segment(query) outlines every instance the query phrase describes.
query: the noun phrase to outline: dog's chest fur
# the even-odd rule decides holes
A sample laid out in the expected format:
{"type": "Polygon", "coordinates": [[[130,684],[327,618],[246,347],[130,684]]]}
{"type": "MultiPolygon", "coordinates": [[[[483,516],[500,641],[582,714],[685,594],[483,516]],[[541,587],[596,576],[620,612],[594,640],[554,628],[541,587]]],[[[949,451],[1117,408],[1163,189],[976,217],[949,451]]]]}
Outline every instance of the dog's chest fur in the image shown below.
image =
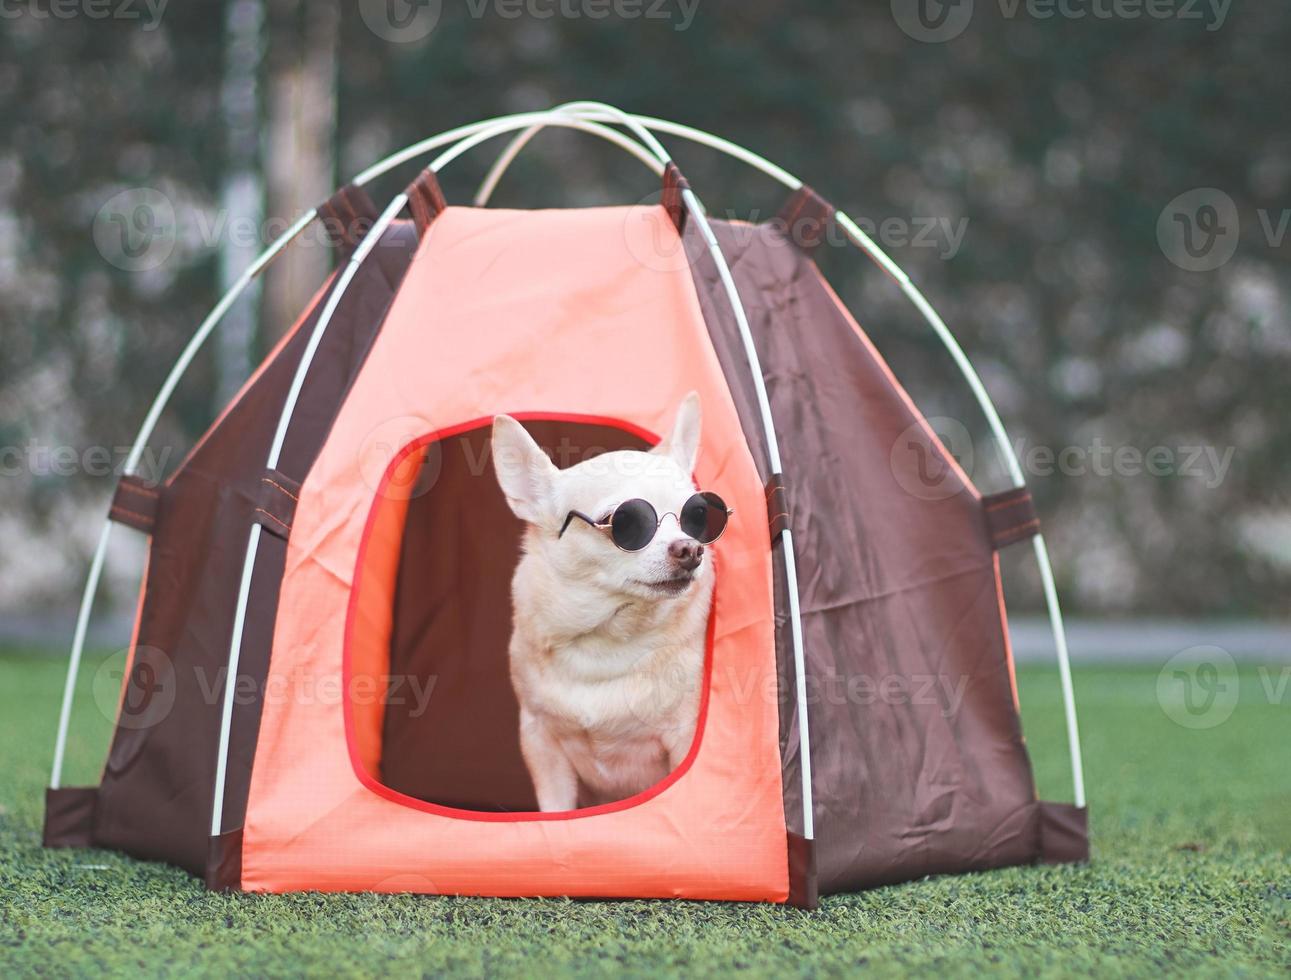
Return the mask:
{"type": "Polygon", "coordinates": [[[663,779],[688,749],[694,733],[702,684],[705,638],[713,581],[711,566],[681,596],[668,600],[611,599],[578,583],[551,581],[528,556],[517,567],[513,593],[516,604],[515,629],[511,643],[511,676],[523,708],[555,738],[580,779],[579,805],[626,798],[663,779]]]}

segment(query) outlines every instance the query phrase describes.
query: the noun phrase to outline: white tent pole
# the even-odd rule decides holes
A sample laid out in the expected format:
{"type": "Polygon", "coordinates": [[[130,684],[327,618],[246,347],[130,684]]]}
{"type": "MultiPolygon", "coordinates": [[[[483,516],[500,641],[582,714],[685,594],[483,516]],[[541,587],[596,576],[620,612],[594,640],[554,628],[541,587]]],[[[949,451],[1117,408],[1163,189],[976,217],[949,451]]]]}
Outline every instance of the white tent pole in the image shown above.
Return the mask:
{"type": "Polygon", "coordinates": [[[237,279],[199,327],[180,355],[151,406],[132,447],[124,468],[126,475],[135,473],[140,458],[149,438],[178,383],[212,331],[254,278],[260,274],[317,216],[317,212],[312,210],[302,216],[263,252],[259,258],[237,279]]]}
{"type": "MultiPolygon", "coordinates": [[[[979,376],[958,342],[942,319],[905,273],[844,212],[836,211],[835,219],[857,245],[890,275],[935,331],[969,385],[989,425],[1015,488],[1024,488],[1026,483],[1022,468],[997,411],[979,376]]],[[[1050,558],[1042,534],[1034,538],[1034,550],[1041,576],[1055,647],[1063,699],[1073,785],[1073,800],[1078,807],[1086,804],[1083,771],[1083,764],[1065,628],[1055,585],[1050,558]]]]}
{"type": "MultiPolygon", "coordinates": [[[[757,169],[791,190],[798,190],[803,182],[782,168],[743,147],[709,133],[669,121],[635,114],[634,119],[650,130],[656,130],[680,137],[719,151],[757,169]]],[[[521,134],[517,135],[495,162],[477,191],[474,202],[476,206],[485,206],[505,172],[524,147],[544,125],[534,124],[521,134]]],[[[613,119],[595,110],[586,109],[578,110],[559,109],[553,111],[572,112],[582,118],[613,119]]]]}
{"type": "MultiPolygon", "coordinates": [[[[216,327],[247,287],[318,215],[315,209],[302,216],[264,251],[239,277],[202,322],[180,354],[152,403],[136,436],[123,468],[124,475],[134,474],[153,431],[181,379],[216,327]]],[[[53,789],[60,786],[75,686],[83,656],[84,641],[95,600],[113,524],[105,518],[80,603],[60,712],[50,784],[53,789]]],[[[416,153],[405,152],[386,159],[379,166],[356,179],[355,184],[361,185],[425,150],[450,142],[460,134],[475,131],[495,121],[485,120],[438,135],[415,145],[416,153]]],[[[620,133],[592,122],[577,120],[568,122],[569,127],[588,132],[619,145],[660,173],[662,167],[645,151],[620,133]]],[[[525,113],[524,118],[538,118],[544,113],[525,113]]]]}
{"type": "Polygon", "coordinates": [[[1066,633],[1047,546],[1043,534],[1037,534],[1033,541],[1034,551],[1041,575],[1045,597],[1056,647],[1060,681],[1063,699],[1073,781],[1073,801],[1077,807],[1084,808],[1086,804],[1082,756],[1066,633]]]}
{"type": "MultiPolygon", "coordinates": [[[[889,272],[924,316],[954,358],[988,420],[1016,485],[1022,485],[1021,472],[993,405],[962,350],[939,317],[905,275],[846,215],[839,212],[841,225],[847,227],[854,243],[889,272]]],[[[576,103],[562,111],[574,112],[585,122],[595,119],[626,124],[635,131],[656,130],[697,142],[747,163],[791,189],[801,187],[801,180],[752,151],[701,130],[658,118],[626,114],[595,103],[576,103]]],[[[1064,694],[1077,804],[1084,804],[1083,778],[1067,647],[1048,554],[1042,538],[1036,538],[1036,554],[1046,588],[1051,624],[1054,630],[1064,694]]],[[[534,125],[550,117],[551,113],[533,112],[492,118],[452,129],[420,141],[376,163],[355,178],[354,183],[360,186],[435,148],[506,120],[516,120],[519,126],[534,125]]],[[[200,328],[163,387],[131,454],[135,466],[151,429],[187,365],[246,283],[238,281],[200,328]]],[[[269,248],[247,273],[247,279],[260,272],[314,216],[311,212],[269,248]]],[[[81,619],[87,619],[98,577],[92,564],[87,590],[88,601],[83,597],[81,619]]],[[[65,698],[57,754],[60,770],[70,699],[65,698]]],[[[74,644],[68,687],[74,687],[75,673],[80,661],[79,644],[74,644]]],[[[107,527],[100,539],[99,551],[106,551],[107,527]]],[[[78,621],[78,636],[85,630],[78,621]]],[[[103,564],[96,551],[96,563],[103,564]]]]}
{"type": "MultiPolygon", "coordinates": [[[[185,372],[212,332],[253,279],[293,240],[313,221],[317,212],[311,211],[301,217],[261,254],[257,260],[242,273],[207,316],[182,351],[156,396],[137,434],[123,467],[123,475],[133,475],[160,416],[185,372]]],[[[50,784],[55,789],[60,787],[75,687],[83,655],[84,642],[100,579],[112,528],[111,520],[105,517],[80,603],[60,712],[50,784]]]]}
{"type": "MultiPolygon", "coordinates": [[[[702,236],[717,269],[740,333],[757,399],[766,441],[769,467],[775,473],[782,472],[775,427],[760,361],[743,306],[728,265],[701,205],[693,190],[684,187],[681,196],[689,214],[702,236]]],[[[783,553],[795,666],[803,816],[803,837],[814,840],[814,819],[809,722],[807,708],[806,673],[795,558],[791,531],[786,528],[782,533],[783,553]]],[[[577,102],[560,107],[560,111],[580,111],[605,112],[630,129],[666,163],[672,158],[655,137],[637,120],[613,107],[598,102],[577,102]]]]}
{"type": "Polygon", "coordinates": [[[92,560],[85,588],[82,595],[64,688],[59,718],[50,784],[51,789],[60,789],[73,698],[84,646],[85,636],[91,609],[101,575],[112,527],[111,521],[105,519],[92,560]]]}
{"type": "MultiPolygon", "coordinates": [[[[482,207],[486,205],[502,176],[530,139],[548,125],[535,122],[513,139],[495,162],[472,200],[475,207],[482,207]]],[[[662,173],[662,164],[636,142],[625,137],[617,131],[591,123],[576,124],[576,128],[595,126],[601,135],[637,156],[658,173],[662,173]]],[[[570,115],[571,121],[578,120],[577,116],[570,115]]]]}
{"type": "MultiPolygon", "coordinates": [[[[744,307],[729,267],[698,198],[689,187],[684,187],[681,197],[700,232],[717,269],[740,333],[757,399],[767,446],[768,464],[773,473],[780,473],[782,469],[775,426],[761,365],[744,307]]],[[[789,527],[781,532],[794,662],[801,777],[803,836],[809,840],[814,839],[814,814],[811,749],[807,698],[805,657],[793,537],[789,527]]],[[[667,160],[671,159],[667,152],[639,121],[599,102],[572,103],[565,109],[576,111],[585,107],[591,111],[601,110],[624,116],[622,122],[667,160]]]]}
{"type": "MultiPolygon", "coordinates": [[[[814,839],[814,820],[811,759],[804,644],[802,632],[796,563],[791,530],[787,527],[781,531],[796,682],[795,691],[797,711],[803,805],[803,836],[809,840],[814,839]]],[[[752,334],[730,270],[707,219],[693,193],[687,188],[681,194],[692,219],[696,224],[716,265],[739,329],[754,386],[767,444],[768,463],[772,473],[780,473],[782,468],[769,398],[752,334]]]]}
{"type": "MultiPolygon", "coordinates": [[[[486,205],[502,176],[521,151],[538,132],[550,125],[551,121],[540,121],[534,123],[513,138],[494,163],[477,191],[473,204],[479,208],[486,205]]],[[[616,110],[608,114],[600,108],[587,108],[585,103],[568,103],[551,109],[550,116],[574,120],[595,116],[626,124],[626,115],[616,110]]],[[[658,166],[658,172],[662,173],[663,165],[667,160],[667,155],[657,141],[650,137],[655,153],[661,155],[651,158],[658,166]]],[[[639,149],[639,144],[632,143],[633,149],[639,149]]]]}
{"type": "MultiPolygon", "coordinates": [[[[358,269],[386,229],[407,203],[407,195],[399,193],[369,231],[350,258],[311,332],[284,403],[266,463],[268,469],[276,468],[287,429],[310,366],[328,326],[358,269]]],[[[211,823],[211,837],[222,834],[223,810],[231,723],[249,592],[261,534],[261,524],[253,523],[250,529],[240,579],[221,707],[221,724],[215,774],[211,823]]]]}
{"type": "MultiPolygon", "coordinates": [[[[407,194],[401,193],[395,197],[358,246],[338,280],[313,329],[284,401],[265,467],[271,470],[277,466],[298,399],[319,346],[359,268],[376,245],[386,229],[407,204],[407,194]]],[[[217,836],[222,832],[225,789],[233,707],[250,586],[261,535],[261,525],[252,524],[242,568],[227,665],[212,807],[211,836],[217,836]]],[[[493,136],[527,124],[524,120],[478,127],[430,164],[430,170],[437,172],[473,146],[493,136]]],[[[594,132],[601,127],[590,127],[577,121],[559,120],[555,124],[594,132]]]]}
{"type": "MultiPolygon", "coordinates": [[[[359,266],[391,222],[408,201],[405,193],[397,196],[363,239],[341,276],[315,326],[282,409],[266,467],[275,467],[301,389],[315,352],[359,266]]],[[[256,523],[251,529],[243,565],[227,667],[212,810],[211,836],[222,833],[224,797],[233,703],[250,584],[260,537],[260,526],[256,523]]],[[[430,169],[436,172],[475,145],[491,137],[529,125],[533,120],[524,117],[483,126],[466,136],[431,163],[430,169]]],[[[800,716],[804,779],[805,836],[812,837],[811,794],[809,748],[805,703],[805,676],[799,662],[800,716]]],[[[719,248],[715,256],[736,309],[736,316],[747,335],[747,322],[719,248]]],[[[770,423],[770,410],[750,334],[747,339],[752,371],[764,403],[764,423],[770,423]]],[[[691,212],[697,215],[714,246],[716,242],[693,194],[687,191],[684,197],[691,212]]],[[[774,470],[779,471],[779,459],[773,426],[766,433],[774,470]]],[[[791,538],[786,538],[786,569],[791,593],[796,593],[796,576],[791,576],[792,558],[788,556],[791,538]]],[[[795,617],[796,656],[801,660],[801,632],[795,617]]],[[[646,143],[654,143],[662,164],[668,161],[667,155],[652,137],[646,143]]],[[[552,119],[554,125],[567,125],[569,120],[552,119]]],[[[791,611],[798,607],[791,597],[791,611]]]]}
{"type": "MultiPolygon", "coordinates": [[[[901,268],[842,210],[834,215],[853,243],[888,273],[936,333],[963,375],[988,423],[1015,489],[1025,487],[1025,476],[995,406],[973,366],[949,328],[901,268]]],[[[1082,808],[1085,804],[1083,764],[1065,628],[1044,536],[1038,534],[1033,545],[1043,584],[1061,682],[1073,784],[1073,801],[1082,808]]],[[[794,191],[802,186],[801,180],[747,149],[700,130],[652,117],[634,116],[635,121],[648,129],[656,129],[698,142],[746,162],[794,191]]],[[[506,170],[543,124],[536,123],[512,140],[490,170],[476,195],[476,205],[485,205],[506,170]]],[[[603,117],[595,104],[572,104],[559,110],[595,118],[615,118],[613,113],[603,117]]]]}
{"type": "MultiPolygon", "coordinates": [[[[515,123],[515,128],[549,119],[555,110],[541,110],[494,117],[468,124],[434,135],[407,147],[379,161],[356,176],[351,182],[357,186],[364,186],[398,166],[423,156],[430,151],[472,135],[480,130],[494,127],[506,123],[515,123]]],[[[640,156],[619,133],[619,140],[605,134],[615,132],[597,124],[583,115],[576,120],[579,124],[568,127],[594,133],[620,145],[636,155],[640,156]]]]}

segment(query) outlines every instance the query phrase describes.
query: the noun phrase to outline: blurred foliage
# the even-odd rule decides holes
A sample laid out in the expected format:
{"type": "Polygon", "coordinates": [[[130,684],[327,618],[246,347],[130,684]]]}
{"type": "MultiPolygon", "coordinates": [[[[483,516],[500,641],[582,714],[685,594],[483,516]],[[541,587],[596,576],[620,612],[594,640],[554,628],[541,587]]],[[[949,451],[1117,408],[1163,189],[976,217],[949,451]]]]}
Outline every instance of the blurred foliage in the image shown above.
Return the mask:
{"type": "MultiPolygon", "coordinates": [[[[920,43],[901,31],[888,3],[699,3],[689,24],[677,2],[658,6],[669,18],[594,16],[534,16],[558,5],[533,1],[526,16],[506,16],[511,4],[444,3],[436,27],[419,43],[392,43],[368,28],[369,1],[343,4],[336,61],[335,183],[402,145],[474,119],[589,97],[708,129],[769,156],[858,218],[966,226],[961,247],[883,242],[947,320],[973,359],[1020,448],[1168,447],[1180,462],[1190,446],[1234,455],[1222,481],[1202,466],[1203,475],[1081,472],[1031,475],[1068,606],[1096,611],[1242,615],[1282,613],[1291,551],[1288,247],[1275,233],[1291,201],[1291,142],[1283,104],[1291,83],[1291,12],[1285,4],[1235,0],[1223,20],[1037,17],[1011,4],[979,2],[967,30],[949,43],[920,43]],[[1157,241],[1158,216],[1177,194],[1209,186],[1230,195],[1242,223],[1236,256],[1214,272],[1188,272],[1170,263],[1157,241]]],[[[160,21],[36,17],[48,4],[13,4],[0,32],[0,445],[126,446],[170,363],[217,297],[217,248],[188,225],[215,220],[228,148],[220,113],[225,2],[168,4],[160,21]],[[175,203],[181,227],[173,254],[156,269],[130,274],[103,260],[90,233],[96,213],[119,190],[156,187],[175,203]]],[[[0,605],[65,600],[78,581],[110,483],[108,477],[63,478],[32,464],[0,481],[5,540],[40,544],[6,554],[0,605]]],[[[841,247],[822,258],[827,272],[928,414],[963,420],[975,438],[974,471],[988,490],[1002,487],[981,420],[942,347],[884,274],[841,247]]],[[[507,174],[493,204],[526,207],[638,202],[655,184],[634,160],[579,133],[544,133],[507,174]]],[[[672,139],[678,161],[712,212],[767,218],[784,196],[767,178],[703,149],[672,139]]],[[[154,440],[180,454],[214,415],[215,366],[206,355],[196,361],[154,440]]],[[[297,50],[320,3],[268,3],[266,64],[297,50]]],[[[497,145],[472,152],[442,178],[450,200],[467,201],[497,145]]],[[[416,172],[412,163],[374,186],[382,202],[416,172]]],[[[1038,594],[1031,567],[1013,559],[1024,604],[1038,594]]],[[[287,324],[265,320],[258,343],[263,351],[287,324]]]]}

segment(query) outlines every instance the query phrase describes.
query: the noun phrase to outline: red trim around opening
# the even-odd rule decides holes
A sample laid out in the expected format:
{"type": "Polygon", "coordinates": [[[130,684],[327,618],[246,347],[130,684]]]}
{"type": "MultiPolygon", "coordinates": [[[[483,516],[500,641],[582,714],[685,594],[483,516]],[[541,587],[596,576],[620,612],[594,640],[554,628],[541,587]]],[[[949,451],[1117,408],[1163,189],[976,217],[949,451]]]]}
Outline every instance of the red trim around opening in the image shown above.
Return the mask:
{"type": "MultiPolygon", "coordinates": [[[[698,754],[704,731],[710,695],[718,590],[715,584],[706,637],[704,672],[698,719],[692,744],[684,760],[662,780],[640,793],[620,801],[567,811],[553,812],[528,811],[524,812],[475,811],[432,803],[391,789],[370,774],[360,759],[355,737],[350,696],[352,677],[351,644],[355,613],[367,548],[383,494],[398,467],[413,453],[426,446],[491,424],[492,417],[484,417],[429,433],[404,446],[387,467],[377,491],[377,501],[370,510],[359,547],[354,578],[347,610],[342,662],[343,711],[347,749],[354,772],[363,786],[377,795],[392,802],[445,817],[491,822],[563,820],[583,818],[629,809],[656,797],[679,780],[691,767],[698,754]]],[[[653,445],[661,442],[658,435],[642,427],[612,417],[566,413],[518,412],[510,414],[518,420],[571,422],[612,427],[636,436],[653,445]]]]}

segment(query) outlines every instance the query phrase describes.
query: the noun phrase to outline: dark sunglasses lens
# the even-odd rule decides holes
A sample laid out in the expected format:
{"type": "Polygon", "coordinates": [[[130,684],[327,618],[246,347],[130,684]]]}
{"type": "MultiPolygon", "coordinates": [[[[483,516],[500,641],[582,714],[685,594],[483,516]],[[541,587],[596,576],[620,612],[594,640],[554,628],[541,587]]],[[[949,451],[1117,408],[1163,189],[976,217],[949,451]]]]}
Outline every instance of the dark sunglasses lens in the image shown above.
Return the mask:
{"type": "Polygon", "coordinates": [[[683,507],[680,519],[681,530],[686,534],[704,544],[713,542],[721,535],[726,526],[728,517],[726,504],[717,494],[708,492],[694,494],[683,507]]]}
{"type": "Polygon", "coordinates": [[[654,509],[646,500],[634,499],[623,503],[614,512],[611,519],[611,532],[614,543],[620,548],[626,551],[638,551],[646,547],[653,538],[658,526],[658,518],[654,509]]]}

